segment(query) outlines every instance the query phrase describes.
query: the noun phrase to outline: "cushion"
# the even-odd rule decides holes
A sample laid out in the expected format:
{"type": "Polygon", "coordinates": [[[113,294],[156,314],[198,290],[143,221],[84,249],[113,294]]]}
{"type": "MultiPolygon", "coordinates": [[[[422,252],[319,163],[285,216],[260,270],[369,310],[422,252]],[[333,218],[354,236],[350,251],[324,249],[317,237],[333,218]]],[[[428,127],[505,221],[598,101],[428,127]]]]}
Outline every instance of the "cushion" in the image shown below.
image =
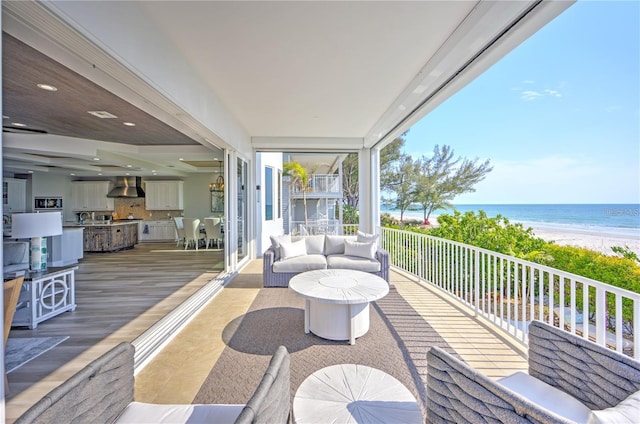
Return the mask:
{"type": "Polygon", "coordinates": [[[273,265],[273,273],[297,273],[327,268],[327,261],[324,255],[305,255],[275,262],[273,265]]]}
{"type": "Polygon", "coordinates": [[[346,240],[356,241],[356,236],[346,236],[330,235],[325,235],[325,240],[324,255],[344,254],[345,247],[344,242],[346,240]]]}
{"type": "Polygon", "coordinates": [[[14,264],[29,263],[29,258],[28,251],[29,251],[27,242],[11,242],[7,243],[3,243],[3,266],[6,266],[14,264]]]}
{"type": "Polygon", "coordinates": [[[283,234],[285,235],[270,236],[271,244],[275,251],[275,255],[274,260],[275,261],[279,260],[281,256],[280,247],[280,243],[282,242],[286,242],[290,243],[292,241],[291,239],[291,235],[289,234],[283,234]]]}
{"type": "Polygon", "coordinates": [[[307,253],[310,254],[324,254],[325,235],[314,235],[312,236],[305,236],[304,239],[306,241],[307,253]]]}
{"type": "Polygon", "coordinates": [[[590,409],[573,397],[557,388],[550,385],[523,372],[517,372],[509,376],[497,380],[498,383],[506,387],[545,409],[570,420],[581,423],[587,422],[591,413],[590,409]]]}
{"type": "Polygon", "coordinates": [[[371,259],[375,259],[376,252],[377,250],[377,246],[375,242],[362,243],[355,241],[345,240],[345,249],[344,254],[348,256],[353,256],[366,258],[371,259]]]}
{"type": "Polygon", "coordinates": [[[114,422],[118,424],[123,424],[127,423],[138,424],[142,422],[157,423],[203,423],[207,422],[224,423],[234,423],[244,407],[244,405],[232,404],[187,404],[180,405],[160,404],[153,404],[137,402],[132,402],[126,407],[114,422]]]}
{"type": "Polygon", "coordinates": [[[357,231],[357,241],[360,242],[375,242],[377,243],[379,236],[380,235],[374,234],[370,234],[364,233],[360,231],[357,231]]]}
{"type": "Polygon", "coordinates": [[[588,422],[590,424],[637,424],[640,419],[640,391],[633,393],[624,400],[614,407],[609,408],[602,410],[596,410],[592,411],[588,422]]]}
{"type": "Polygon", "coordinates": [[[299,241],[290,243],[284,242],[280,242],[281,259],[286,260],[290,258],[307,255],[307,251],[306,244],[304,240],[299,241]]]}
{"type": "Polygon", "coordinates": [[[329,255],[327,258],[327,268],[332,269],[348,269],[366,272],[380,272],[380,262],[374,259],[371,259],[354,256],[338,255],[329,255]]]}

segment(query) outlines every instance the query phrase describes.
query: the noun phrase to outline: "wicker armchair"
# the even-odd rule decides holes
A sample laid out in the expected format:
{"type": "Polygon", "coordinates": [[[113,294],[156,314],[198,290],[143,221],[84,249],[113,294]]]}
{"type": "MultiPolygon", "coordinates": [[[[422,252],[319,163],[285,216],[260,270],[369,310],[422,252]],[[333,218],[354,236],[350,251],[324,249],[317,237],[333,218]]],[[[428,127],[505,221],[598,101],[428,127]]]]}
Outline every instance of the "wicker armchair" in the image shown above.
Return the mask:
{"type": "MultiPolygon", "coordinates": [[[[611,350],[539,321],[533,321],[529,327],[529,376],[556,388],[578,401],[590,410],[599,410],[614,407],[631,395],[640,391],[640,362],[611,350]]],[[[442,350],[434,347],[427,354],[428,369],[427,386],[427,423],[571,423],[575,421],[561,416],[533,402],[502,384],[488,378],[442,350]]],[[[559,398],[554,403],[563,403],[559,398]]]]}

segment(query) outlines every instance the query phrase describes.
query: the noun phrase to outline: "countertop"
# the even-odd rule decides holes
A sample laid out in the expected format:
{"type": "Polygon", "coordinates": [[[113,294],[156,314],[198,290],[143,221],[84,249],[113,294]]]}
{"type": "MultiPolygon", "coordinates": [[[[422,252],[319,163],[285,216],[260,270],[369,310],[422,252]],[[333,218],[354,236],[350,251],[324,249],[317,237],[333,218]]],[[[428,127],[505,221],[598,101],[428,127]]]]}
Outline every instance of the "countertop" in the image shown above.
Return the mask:
{"type": "Polygon", "coordinates": [[[107,221],[92,221],[82,223],[84,224],[74,223],[66,223],[62,226],[65,228],[94,227],[106,227],[117,226],[135,224],[137,225],[140,220],[134,220],[129,220],[107,221]]]}

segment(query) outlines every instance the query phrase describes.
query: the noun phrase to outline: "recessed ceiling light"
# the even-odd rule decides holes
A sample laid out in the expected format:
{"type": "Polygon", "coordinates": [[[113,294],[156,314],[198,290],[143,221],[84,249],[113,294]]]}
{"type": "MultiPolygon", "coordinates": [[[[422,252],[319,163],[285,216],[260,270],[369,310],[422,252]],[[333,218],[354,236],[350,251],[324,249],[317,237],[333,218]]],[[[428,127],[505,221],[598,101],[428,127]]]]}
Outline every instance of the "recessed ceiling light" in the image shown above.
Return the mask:
{"type": "Polygon", "coordinates": [[[98,161],[101,159],[98,157],[94,157],[93,159],[94,161],[98,161]]]}
{"type": "Polygon", "coordinates": [[[123,125],[132,127],[135,126],[136,126],[136,124],[131,122],[123,122],[123,125]]]}
{"type": "Polygon", "coordinates": [[[184,159],[183,158],[179,158],[179,161],[183,161],[184,159]]]}
{"type": "Polygon", "coordinates": [[[101,176],[102,176],[102,173],[99,173],[96,175],[101,176]]]}
{"type": "Polygon", "coordinates": [[[47,84],[37,84],[37,87],[47,91],[52,91],[54,92],[58,90],[57,87],[47,84]]]}
{"type": "Polygon", "coordinates": [[[26,171],[31,174],[34,173],[34,172],[35,171],[31,170],[26,171]]]}
{"type": "Polygon", "coordinates": [[[88,111],[88,113],[102,119],[114,119],[118,117],[106,111],[88,111]]]}
{"type": "Polygon", "coordinates": [[[26,127],[27,125],[22,123],[16,122],[12,122],[11,124],[17,127],[26,127]]]}
{"type": "Polygon", "coordinates": [[[150,171],[154,173],[158,171],[155,170],[150,171]]]}
{"type": "Polygon", "coordinates": [[[75,176],[77,174],[74,173],[70,173],[71,176],[75,176]]]}
{"type": "Polygon", "coordinates": [[[129,164],[125,166],[128,168],[132,168],[132,165],[129,164]]]}
{"type": "Polygon", "coordinates": [[[128,176],[131,174],[128,172],[126,172],[125,175],[128,176]]]}
{"type": "Polygon", "coordinates": [[[6,115],[3,115],[3,119],[9,119],[10,117],[6,115]]]}

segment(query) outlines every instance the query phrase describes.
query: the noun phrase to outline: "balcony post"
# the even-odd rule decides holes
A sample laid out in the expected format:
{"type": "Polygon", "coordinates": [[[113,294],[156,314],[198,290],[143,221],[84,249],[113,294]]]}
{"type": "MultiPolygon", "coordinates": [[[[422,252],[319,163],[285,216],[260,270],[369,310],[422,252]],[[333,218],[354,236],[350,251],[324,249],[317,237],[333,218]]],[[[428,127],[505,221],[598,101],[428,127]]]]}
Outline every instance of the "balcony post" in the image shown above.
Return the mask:
{"type": "Polygon", "coordinates": [[[604,288],[600,287],[596,287],[596,302],[595,306],[596,336],[596,342],[601,345],[605,345],[607,326],[607,315],[606,294],[604,288]]]}
{"type": "Polygon", "coordinates": [[[360,222],[359,227],[361,231],[369,233],[375,233],[380,224],[380,182],[379,149],[374,149],[364,148],[359,151],[359,214],[360,222]]]}
{"type": "Polygon", "coordinates": [[[474,247],[474,264],[473,262],[474,269],[473,273],[474,283],[474,300],[475,308],[474,306],[475,316],[479,316],[478,315],[480,300],[480,273],[479,269],[480,259],[480,253],[478,249],[474,247]]]}

